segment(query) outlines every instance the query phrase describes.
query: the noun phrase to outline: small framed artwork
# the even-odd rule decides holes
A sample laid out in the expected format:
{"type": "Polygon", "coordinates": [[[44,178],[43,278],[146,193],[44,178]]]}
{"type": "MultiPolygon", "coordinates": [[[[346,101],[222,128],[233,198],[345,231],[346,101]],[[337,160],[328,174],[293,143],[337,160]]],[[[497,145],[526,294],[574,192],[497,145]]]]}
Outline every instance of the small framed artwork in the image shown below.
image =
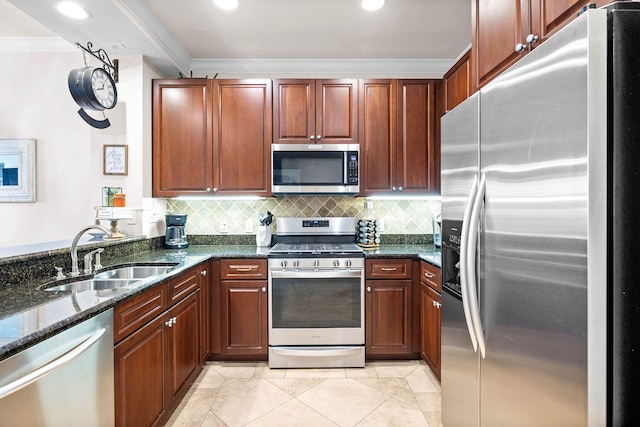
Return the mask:
{"type": "Polygon", "coordinates": [[[128,145],[104,145],[104,154],[103,175],[128,175],[128,145]]]}

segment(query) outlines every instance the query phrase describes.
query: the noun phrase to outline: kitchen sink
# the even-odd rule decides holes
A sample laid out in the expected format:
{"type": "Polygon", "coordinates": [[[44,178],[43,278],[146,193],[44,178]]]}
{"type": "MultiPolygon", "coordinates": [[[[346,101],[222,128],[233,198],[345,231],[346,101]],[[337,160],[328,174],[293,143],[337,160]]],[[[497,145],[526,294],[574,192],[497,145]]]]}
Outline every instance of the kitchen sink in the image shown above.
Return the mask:
{"type": "Polygon", "coordinates": [[[145,279],[154,276],[164,274],[175,267],[175,263],[170,265],[137,265],[120,267],[100,272],[95,275],[94,279],[145,279]]]}
{"type": "Polygon", "coordinates": [[[133,285],[141,282],[141,279],[90,279],[72,282],[61,285],[53,286],[44,288],[45,291],[89,291],[94,290],[98,291],[103,290],[126,289],[130,289],[134,287],[133,285]]]}

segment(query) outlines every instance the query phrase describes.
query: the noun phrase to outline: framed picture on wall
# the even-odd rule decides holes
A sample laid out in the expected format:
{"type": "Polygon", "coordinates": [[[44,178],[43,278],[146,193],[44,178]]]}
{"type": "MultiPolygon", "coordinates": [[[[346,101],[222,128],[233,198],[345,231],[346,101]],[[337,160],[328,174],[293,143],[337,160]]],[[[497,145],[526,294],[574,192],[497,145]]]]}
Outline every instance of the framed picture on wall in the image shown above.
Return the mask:
{"type": "Polygon", "coordinates": [[[128,175],[128,145],[104,145],[104,152],[103,175],[128,175]]]}

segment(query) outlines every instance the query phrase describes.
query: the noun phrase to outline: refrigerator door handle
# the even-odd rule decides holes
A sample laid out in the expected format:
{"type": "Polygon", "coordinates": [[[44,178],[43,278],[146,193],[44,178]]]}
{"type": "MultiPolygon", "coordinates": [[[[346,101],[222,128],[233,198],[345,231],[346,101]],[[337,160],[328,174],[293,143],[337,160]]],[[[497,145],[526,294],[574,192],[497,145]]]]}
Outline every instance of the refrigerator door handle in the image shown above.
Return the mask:
{"type": "Polygon", "coordinates": [[[467,280],[467,289],[469,297],[469,304],[473,326],[480,351],[481,357],[485,359],[486,348],[483,329],[479,312],[479,306],[476,288],[476,262],[477,256],[476,251],[480,212],[484,200],[486,189],[486,177],[483,173],[480,182],[471,213],[469,228],[471,231],[466,242],[467,280]]]}
{"type": "Polygon", "coordinates": [[[467,260],[468,254],[466,241],[469,239],[469,225],[473,203],[476,197],[478,181],[477,175],[474,175],[474,179],[470,191],[464,211],[462,224],[460,250],[460,260],[459,264],[461,291],[464,314],[467,327],[474,351],[477,351],[478,344],[471,315],[470,306],[470,297],[468,293],[468,281],[467,260]]]}

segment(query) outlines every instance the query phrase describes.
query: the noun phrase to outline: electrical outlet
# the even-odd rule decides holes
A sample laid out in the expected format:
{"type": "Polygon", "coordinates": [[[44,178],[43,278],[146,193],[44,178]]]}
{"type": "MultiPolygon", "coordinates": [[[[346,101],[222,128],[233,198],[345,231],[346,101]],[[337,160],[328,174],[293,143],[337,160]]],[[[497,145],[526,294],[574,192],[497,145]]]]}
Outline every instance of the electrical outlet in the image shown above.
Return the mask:
{"type": "Polygon", "coordinates": [[[247,219],[245,223],[245,232],[248,233],[252,233],[253,231],[253,223],[251,219],[247,219]]]}
{"type": "Polygon", "coordinates": [[[384,220],[382,219],[378,219],[377,222],[377,226],[379,230],[377,231],[383,232],[385,228],[384,220]]]}
{"type": "Polygon", "coordinates": [[[220,224],[220,232],[223,233],[227,233],[228,231],[228,226],[226,221],[222,221],[220,224]]]}

